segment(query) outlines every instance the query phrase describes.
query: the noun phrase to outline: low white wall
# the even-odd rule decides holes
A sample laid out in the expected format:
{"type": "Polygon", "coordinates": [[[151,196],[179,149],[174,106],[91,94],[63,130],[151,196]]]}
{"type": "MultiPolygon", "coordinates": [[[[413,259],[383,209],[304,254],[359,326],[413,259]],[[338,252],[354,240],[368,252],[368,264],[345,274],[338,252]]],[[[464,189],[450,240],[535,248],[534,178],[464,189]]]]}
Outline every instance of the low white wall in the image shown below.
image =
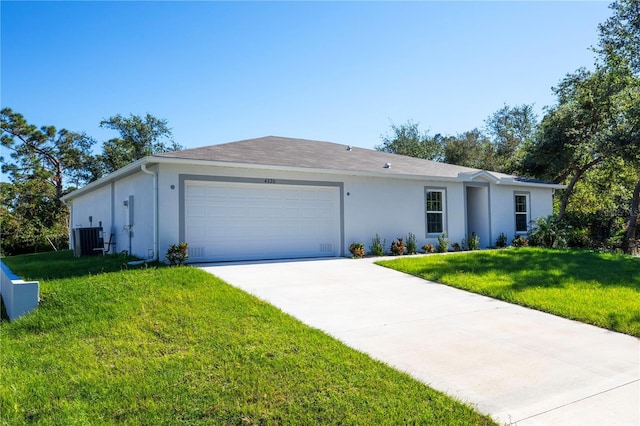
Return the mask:
{"type": "Polygon", "coordinates": [[[0,261],[1,271],[1,276],[0,291],[6,311],[10,321],[28,313],[37,307],[39,300],[39,282],[26,282],[12,272],[4,263],[0,261]]]}

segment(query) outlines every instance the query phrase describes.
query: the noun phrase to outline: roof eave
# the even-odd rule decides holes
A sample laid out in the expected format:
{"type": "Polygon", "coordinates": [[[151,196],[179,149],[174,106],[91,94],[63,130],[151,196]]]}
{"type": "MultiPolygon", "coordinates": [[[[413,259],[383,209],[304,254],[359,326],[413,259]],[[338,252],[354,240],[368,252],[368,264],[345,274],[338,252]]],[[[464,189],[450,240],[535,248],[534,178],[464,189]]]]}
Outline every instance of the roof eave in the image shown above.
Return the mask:
{"type": "Polygon", "coordinates": [[[565,189],[568,187],[565,185],[553,183],[539,182],[529,182],[516,179],[516,178],[511,177],[509,178],[500,178],[497,184],[500,185],[523,186],[530,187],[538,187],[557,190],[565,189]]]}
{"type": "Polygon", "coordinates": [[[336,175],[345,175],[369,177],[404,179],[445,182],[474,182],[477,177],[491,177],[491,182],[500,185],[506,185],[530,187],[537,187],[551,189],[565,189],[567,185],[518,181],[512,177],[506,178],[499,178],[487,172],[465,173],[455,176],[445,176],[395,173],[390,169],[384,169],[379,172],[357,170],[335,169],[323,169],[304,167],[259,164],[210,160],[176,158],[172,157],[149,156],[132,163],[114,172],[62,197],[62,201],[66,202],[106,185],[137,172],[142,165],[161,164],[194,165],[212,166],[234,168],[257,169],[280,171],[305,172],[312,172],[336,175]]]}
{"type": "Polygon", "coordinates": [[[145,157],[132,163],[82,187],[73,191],[70,193],[63,196],[61,200],[66,203],[66,202],[83,195],[88,192],[94,190],[137,172],[143,164],[149,164],[155,162],[150,160],[152,157],[145,157]]]}
{"type": "Polygon", "coordinates": [[[308,173],[311,172],[336,175],[345,175],[371,177],[393,178],[419,180],[442,181],[458,181],[458,177],[436,176],[395,173],[389,169],[384,169],[379,172],[357,170],[339,169],[326,169],[306,167],[261,164],[207,160],[170,158],[164,157],[152,157],[152,163],[212,166],[235,168],[256,169],[262,169],[278,171],[304,172],[308,173]]]}

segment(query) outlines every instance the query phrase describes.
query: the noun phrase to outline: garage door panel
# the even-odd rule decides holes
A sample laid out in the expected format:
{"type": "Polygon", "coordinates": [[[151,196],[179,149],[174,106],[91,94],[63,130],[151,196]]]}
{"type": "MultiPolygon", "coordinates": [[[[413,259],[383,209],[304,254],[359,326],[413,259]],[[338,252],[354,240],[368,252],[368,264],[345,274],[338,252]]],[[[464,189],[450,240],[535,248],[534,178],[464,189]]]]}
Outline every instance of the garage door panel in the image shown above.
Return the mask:
{"type": "Polygon", "coordinates": [[[227,182],[187,181],[185,185],[185,240],[190,246],[190,259],[194,261],[290,258],[340,255],[340,188],[302,185],[270,185],[227,182]]]}
{"type": "Polygon", "coordinates": [[[187,188],[186,189],[186,196],[194,200],[198,198],[205,198],[207,194],[206,189],[205,187],[201,186],[194,185],[187,188]]]}

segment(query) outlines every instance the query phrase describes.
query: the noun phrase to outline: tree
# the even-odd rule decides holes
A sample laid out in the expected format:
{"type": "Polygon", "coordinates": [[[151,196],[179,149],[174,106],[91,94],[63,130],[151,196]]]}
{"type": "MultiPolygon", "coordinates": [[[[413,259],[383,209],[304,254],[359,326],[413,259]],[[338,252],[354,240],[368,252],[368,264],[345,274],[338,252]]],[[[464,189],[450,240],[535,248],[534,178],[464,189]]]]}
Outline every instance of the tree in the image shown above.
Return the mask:
{"type": "Polygon", "coordinates": [[[629,216],[628,225],[623,243],[623,249],[627,254],[638,255],[640,251],[640,246],[638,243],[638,221],[640,201],[640,180],[638,180],[634,188],[633,196],[629,216]]]}
{"type": "Polygon", "coordinates": [[[0,128],[2,135],[0,140],[3,146],[11,151],[11,161],[2,160],[2,172],[7,173],[13,182],[25,182],[32,179],[39,179],[48,182],[55,190],[55,197],[59,200],[64,194],[64,187],[67,182],[80,185],[94,179],[92,172],[95,168],[95,158],[91,154],[91,148],[95,141],[84,133],[76,133],[63,129],[57,132],[54,126],[44,126],[40,128],[28,123],[22,115],[14,112],[9,108],[5,108],[0,111],[0,128]]]}
{"type": "Polygon", "coordinates": [[[527,148],[532,142],[537,126],[537,118],[533,110],[533,106],[524,104],[523,105],[512,107],[506,105],[494,113],[485,121],[486,125],[486,131],[494,148],[494,152],[495,170],[503,173],[512,174],[519,174],[521,171],[521,163],[527,148]]]}
{"type": "Polygon", "coordinates": [[[462,133],[454,137],[451,136],[444,138],[444,162],[469,167],[486,170],[494,170],[494,151],[490,141],[478,128],[473,130],[462,133]]]}
{"type": "Polygon", "coordinates": [[[575,186],[563,220],[575,230],[572,234],[578,238],[574,241],[580,246],[616,246],[622,243],[625,231],[635,183],[640,177],[640,170],[630,166],[628,161],[619,156],[602,162],[588,170],[575,186]]]}
{"type": "Polygon", "coordinates": [[[576,185],[591,168],[616,157],[640,149],[639,142],[633,135],[638,120],[634,113],[634,106],[640,101],[637,80],[623,69],[611,69],[599,67],[593,72],[580,69],[575,73],[567,75],[554,90],[559,103],[549,110],[542,121],[538,138],[529,151],[524,161],[524,169],[535,176],[550,179],[557,183],[567,182],[567,187],[562,196],[558,216],[560,220],[564,217],[568,203],[576,185]]]}
{"type": "Polygon", "coordinates": [[[43,126],[39,128],[27,122],[24,117],[8,108],[0,110],[1,144],[11,152],[10,159],[1,158],[2,172],[7,174],[9,181],[2,184],[1,192],[2,200],[1,220],[2,238],[2,253],[14,254],[41,250],[66,244],[68,237],[67,210],[60,199],[67,191],[69,185],[80,185],[93,179],[91,171],[95,169],[95,159],[90,153],[94,140],[83,133],[70,132],[64,129],[58,131],[52,126],[43,126]]]}
{"type": "Polygon", "coordinates": [[[100,157],[104,172],[109,173],[121,168],[134,161],[157,153],[180,150],[184,148],[172,140],[172,132],[165,119],[159,119],[147,113],[144,117],[131,114],[128,118],[118,114],[100,122],[101,127],[118,131],[121,137],[108,140],[103,145],[103,151],[100,157]]]}
{"type": "Polygon", "coordinates": [[[0,184],[0,195],[2,199],[2,208],[0,212],[0,221],[1,239],[0,251],[4,255],[14,255],[68,247],[68,208],[56,199],[55,190],[49,183],[43,180],[33,179],[24,182],[14,183],[5,182],[0,184]]]}
{"type": "Polygon", "coordinates": [[[610,7],[614,12],[612,16],[598,26],[599,32],[599,47],[594,49],[606,63],[613,67],[624,66],[628,66],[633,70],[636,75],[640,72],[640,0],[620,0],[612,3],[610,7]]]}
{"type": "Polygon", "coordinates": [[[398,126],[391,124],[391,134],[383,135],[381,137],[383,144],[375,147],[376,150],[391,153],[419,158],[438,161],[442,159],[442,146],[441,142],[442,138],[439,134],[432,137],[426,132],[422,133],[419,129],[419,124],[409,120],[405,124],[398,126]]]}
{"type": "MultiPolygon", "coordinates": [[[[607,67],[616,69],[627,68],[635,75],[636,79],[640,78],[640,0],[620,0],[612,3],[610,7],[613,11],[612,16],[599,26],[599,48],[595,49],[607,67]]],[[[638,253],[637,232],[638,211],[640,207],[640,179],[635,186],[629,212],[627,229],[623,243],[624,250],[628,253],[638,253]]],[[[630,121],[635,121],[635,129],[632,123],[631,134],[637,141],[640,137],[640,133],[638,124],[640,115],[640,104],[636,95],[636,102],[629,109],[630,121]]],[[[640,160],[637,150],[630,155],[635,155],[633,163],[636,169],[640,169],[640,160]]]]}

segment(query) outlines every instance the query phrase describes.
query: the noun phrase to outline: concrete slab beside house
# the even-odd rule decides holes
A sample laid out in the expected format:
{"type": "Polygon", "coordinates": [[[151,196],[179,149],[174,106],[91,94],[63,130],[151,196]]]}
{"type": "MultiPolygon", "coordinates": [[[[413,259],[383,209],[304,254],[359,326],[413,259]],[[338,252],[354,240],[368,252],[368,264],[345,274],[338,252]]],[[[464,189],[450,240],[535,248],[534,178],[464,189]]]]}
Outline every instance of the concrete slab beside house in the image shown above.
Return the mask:
{"type": "Polygon", "coordinates": [[[126,251],[141,258],[163,260],[168,247],[179,242],[188,242],[191,262],[346,256],[351,242],[362,241],[367,248],[375,234],[386,240],[387,249],[393,239],[412,233],[417,236],[419,246],[428,243],[436,245],[438,236],[447,231],[451,242],[459,242],[474,231],[479,237],[481,247],[492,246],[501,232],[511,239],[517,234],[525,234],[532,219],[552,214],[552,193],[563,186],[498,173],[397,155],[335,143],[271,136],[148,156],[63,197],[71,209],[70,225],[72,229],[101,225],[105,232],[104,241],[112,240],[114,252],[126,251]]]}

